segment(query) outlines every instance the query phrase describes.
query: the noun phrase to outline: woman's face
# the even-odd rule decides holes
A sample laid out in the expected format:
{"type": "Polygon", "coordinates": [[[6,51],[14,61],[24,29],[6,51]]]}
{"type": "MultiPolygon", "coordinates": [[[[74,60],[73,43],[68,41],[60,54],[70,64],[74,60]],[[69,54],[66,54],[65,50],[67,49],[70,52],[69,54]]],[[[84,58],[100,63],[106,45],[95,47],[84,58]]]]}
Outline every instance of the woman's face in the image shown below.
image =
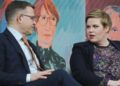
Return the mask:
{"type": "Polygon", "coordinates": [[[45,6],[42,6],[39,19],[38,20],[36,23],[36,25],[35,25],[38,36],[38,40],[40,40],[44,41],[48,43],[51,43],[54,36],[54,34],[56,30],[56,23],[57,21],[55,16],[48,11],[45,11],[47,10],[43,7],[45,6]]]}
{"type": "Polygon", "coordinates": [[[102,24],[101,23],[101,19],[99,18],[88,18],[86,25],[86,35],[88,40],[94,43],[99,43],[97,44],[104,42],[107,38],[108,31],[109,29],[108,28],[104,28],[102,24]]]}

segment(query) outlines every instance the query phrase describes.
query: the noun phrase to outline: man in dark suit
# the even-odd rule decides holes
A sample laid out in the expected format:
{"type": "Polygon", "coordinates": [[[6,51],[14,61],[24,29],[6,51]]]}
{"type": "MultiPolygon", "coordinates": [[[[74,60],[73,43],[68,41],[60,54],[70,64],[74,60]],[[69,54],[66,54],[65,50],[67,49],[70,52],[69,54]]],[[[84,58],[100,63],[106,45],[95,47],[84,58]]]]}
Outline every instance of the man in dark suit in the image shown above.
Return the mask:
{"type": "Polygon", "coordinates": [[[36,16],[35,18],[34,10],[31,4],[27,2],[23,1],[14,1],[10,4],[9,4],[5,12],[5,16],[8,24],[6,30],[2,33],[0,35],[0,86],[80,86],[73,78],[64,71],[62,70],[52,71],[54,70],[43,70],[42,65],[40,61],[37,57],[36,49],[34,45],[26,40],[26,42],[25,43],[24,39],[27,35],[31,34],[34,27],[35,21],[36,16]]]}

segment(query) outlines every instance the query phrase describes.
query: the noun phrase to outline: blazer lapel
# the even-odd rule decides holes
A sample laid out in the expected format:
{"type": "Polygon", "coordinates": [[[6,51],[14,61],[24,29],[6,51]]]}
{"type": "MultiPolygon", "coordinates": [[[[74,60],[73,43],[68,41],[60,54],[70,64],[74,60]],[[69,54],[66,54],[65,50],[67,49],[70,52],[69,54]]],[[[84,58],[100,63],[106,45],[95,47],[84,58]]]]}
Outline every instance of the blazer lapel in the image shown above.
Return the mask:
{"type": "Polygon", "coordinates": [[[16,50],[17,53],[21,55],[22,60],[27,72],[30,72],[28,64],[25,56],[19,44],[12,34],[6,29],[4,33],[7,37],[9,41],[10,41],[12,45],[16,50]]]}
{"type": "Polygon", "coordinates": [[[88,41],[87,43],[88,43],[86,51],[87,49],[88,53],[88,57],[89,56],[88,60],[89,64],[90,65],[92,70],[93,70],[93,58],[94,48],[93,44],[94,46],[94,44],[88,41]]]}

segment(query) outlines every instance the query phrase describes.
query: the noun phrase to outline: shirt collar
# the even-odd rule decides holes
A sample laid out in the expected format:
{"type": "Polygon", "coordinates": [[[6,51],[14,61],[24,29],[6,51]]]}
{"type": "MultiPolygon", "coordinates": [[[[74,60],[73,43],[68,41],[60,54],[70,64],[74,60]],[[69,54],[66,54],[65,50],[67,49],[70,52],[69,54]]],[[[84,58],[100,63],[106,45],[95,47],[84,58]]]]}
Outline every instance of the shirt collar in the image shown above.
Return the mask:
{"type": "Polygon", "coordinates": [[[22,34],[16,30],[12,27],[8,27],[10,26],[7,27],[9,31],[10,31],[17,41],[20,41],[22,37],[22,34]]]}

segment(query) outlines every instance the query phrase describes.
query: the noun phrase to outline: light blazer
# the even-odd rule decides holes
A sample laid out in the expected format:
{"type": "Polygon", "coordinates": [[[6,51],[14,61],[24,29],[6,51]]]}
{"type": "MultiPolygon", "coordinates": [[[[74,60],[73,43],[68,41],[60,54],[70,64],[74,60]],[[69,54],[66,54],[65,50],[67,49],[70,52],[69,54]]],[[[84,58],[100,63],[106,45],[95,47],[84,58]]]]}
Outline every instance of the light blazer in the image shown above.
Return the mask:
{"type": "MultiPolygon", "coordinates": [[[[24,85],[22,84],[26,83],[26,74],[29,73],[30,73],[29,67],[25,56],[20,46],[12,34],[6,29],[3,33],[0,34],[0,86],[15,86],[24,85]]],[[[32,46],[33,50],[36,54],[38,57],[37,51],[36,53],[35,46],[31,43],[29,41],[31,48],[32,46]]],[[[41,65],[42,67],[42,64],[41,65]]]]}
{"type": "MultiPolygon", "coordinates": [[[[93,60],[94,46],[93,48],[94,44],[88,41],[87,42],[83,42],[74,44],[73,51],[72,49],[72,54],[70,60],[70,65],[72,73],[72,74],[76,80],[84,86],[98,86],[100,82],[103,78],[99,77],[94,74],[93,67],[93,60]]],[[[120,42],[118,41],[113,41],[109,40],[112,45],[117,49],[120,50],[120,42]]]]}

